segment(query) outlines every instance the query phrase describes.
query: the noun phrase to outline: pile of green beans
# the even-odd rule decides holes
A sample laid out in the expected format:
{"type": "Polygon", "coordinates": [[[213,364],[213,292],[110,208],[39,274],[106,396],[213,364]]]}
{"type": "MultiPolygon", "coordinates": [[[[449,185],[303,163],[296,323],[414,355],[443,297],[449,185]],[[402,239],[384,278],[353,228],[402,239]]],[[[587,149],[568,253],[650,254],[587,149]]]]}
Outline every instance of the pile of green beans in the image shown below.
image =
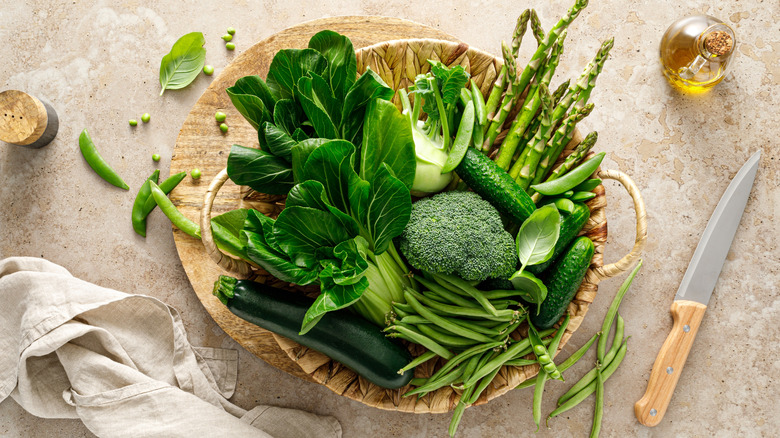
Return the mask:
{"type": "MultiPolygon", "coordinates": [[[[450,425],[450,434],[454,435],[465,409],[476,401],[493,380],[503,366],[526,366],[538,363],[538,359],[534,360],[527,358],[538,349],[545,349],[556,339],[543,339],[553,333],[555,328],[536,333],[533,341],[528,338],[516,340],[509,336],[526,320],[527,310],[518,302],[511,299],[513,294],[506,291],[481,292],[458,277],[428,273],[428,277],[418,276],[413,277],[421,286],[421,293],[409,288],[404,292],[405,304],[393,303],[393,312],[388,319],[387,336],[404,339],[428,349],[398,372],[402,373],[412,370],[417,366],[440,356],[447,360],[431,377],[413,379],[411,383],[415,388],[405,392],[404,397],[415,396],[419,398],[446,386],[462,390],[460,400],[454,412],[450,425]]],[[[563,332],[559,330],[560,334],[556,336],[559,342],[563,332]]]]}
{"type": "MultiPolygon", "coordinates": [[[[601,332],[597,333],[585,346],[572,356],[573,357],[582,351],[582,355],[591,346],[598,336],[597,357],[596,366],[587,373],[557,400],[557,408],[550,413],[546,421],[573,408],[595,392],[596,398],[594,417],[590,437],[597,437],[600,431],[603,414],[604,392],[604,384],[622,362],[627,352],[627,338],[624,337],[625,323],[622,317],[618,313],[619,306],[634,278],[643,265],[641,259],[636,267],[624,282],[612,302],[603,321],[601,332]],[[614,325],[614,333],[611,346],[607,351],[608,336],[612,329],[614,325]]],[[[564,364],[559,365],[558,370],[564,370],[569,367],[564,364]]]]}

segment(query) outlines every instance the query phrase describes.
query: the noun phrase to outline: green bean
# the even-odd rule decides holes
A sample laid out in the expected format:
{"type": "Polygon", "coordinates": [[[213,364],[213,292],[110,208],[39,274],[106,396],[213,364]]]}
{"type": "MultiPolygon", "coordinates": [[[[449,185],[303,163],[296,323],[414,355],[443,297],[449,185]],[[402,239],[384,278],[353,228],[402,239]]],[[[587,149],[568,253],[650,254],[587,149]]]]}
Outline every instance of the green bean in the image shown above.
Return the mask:
{"type": "Polygon", "coordinates": [[[413,277],[429,290],[438,294],[455,305],[458,305],[462,307],[477,308],[482,308],[478,304],[468,300],[444,287],[420,276],[413,277]]]}
{"type": "Polygon", "coordinates": [[[399,316],[404,317],[411,315],[415,315],[416,311],[407,303],[403,303],[393,302],[392,305],[394,310],[399,316]]]}
{"type": "Polygon", "coordinates": [[[79,147],[82,154],[89,165],[98,175],[106,181],[115,186],[129,191],[129,187],[122,179],[101,156],[86,129],[84,129],[79,136],[79,147]]]}
{"type": "Polygon", "coordinates": [[[429,320],[434,324],[451,332],[458,335],[481,342],[493,342],[493,340],[485,335],[452,323],[451,321],[436,314],[424,307],[410,292],[410,290],[404,291],[404,296],[408,304],[410,304],[418,314],[429,320]]]}
{"type": "MultiPolygon", "coordinates": [[[[503,364],[506,366],[512,366],[521,367],[525,366],[534,365],[538,363],[536,360],[524,359],[513,359],[503,364]]],[[[525,383],[529,381],[528,379],[519,385],[516,389],[525,383]]],[[[535,383],[536,377],[533,379],[529,379],[535,383]]]]}
{"type": "Polygon", "coordinates": [[[454,436],[457,430],[459,424],[462,418],[464,412],[467,405],[465,400],[470,398],[474,389],[472,386],[471,388],[467,388],[462,392],[460,400],[453,413],[450,424],[448,430],[450,437],[454,436]]]}
{"type": "MultiPolygon", "coordinates": [[[[558,370],[562,373],[573,365],[583,357],[599,336],[600,332],[593,335],[590,340],[568,358],[563,362],[557,366],[558,370]]],[[[515,389],[521,389],[534,385],[538,376],[535,376],[534,378],[526,380],[520,383],[515,389]]],[[[532,363],[538,363],[535,361],[528,361],[532,363]]]]}
{"type": "Polygon", "coordinates": [[[605,152],[601,152],[590,159],[584,162],[574,169],[557,179],[539,184],[532,185],[531,188],[542,195],[552,196],[560,194],[572,189],[584,181],[597,170],[599,165],[605,156],[605,152]]]}
{"type": "MultiPolygon", "coordinates": [[[[489,374],[497,368],[499,368],[506,362],[516,358],[518,354],[530,346],[530,340],[526,338],[509,346],[506,350],[490,361],[483,367],[479,370],[464,383],[465,388],[475,384],[477,380],[489,374]]],[[[553,329],[549,329],[542,332],[546,336],[553,332],[553,329]]]]}
{"type": "Polygon", "coordinates": [[[463,369],[459,368],[456,368],[449,373],[435,380],[431,379],[424,385],[411,390],[403,394],[403,397],[408,397],[414,395],[418,395],[418,399],[428,393],[449,385],[455,382],[463,373],[463,369]]]}
{"type": "Polygon", "coordinates": [[[135,232],[144,237],[146,236],[146,215],[143,214],[143,206],[148,198],[151,196],[151,188],[147,181],[158,182],[160,170],[158,169],[153,172],[142,185],[137,194],[132,208],[131,219],[132,225],[135,232]]]}
{"type": "MultiPolygon", "coordinates": [[[[618,315],[618,317],[615,334],[611,348],[607,353],[602,360],[599,361],[601,366],[605,366],[611,362],[617,353],[623,340],[624,326],[623,318],[618,315]]],[[[594,381],[597,377],[597,369],[593,368],[587,373],[577,382],[563,395],[558,399],[558,405],[563,403],[594,381]]],[[[607,337],[607,334],[602,334],[601,337],[607,337]]]]}
{"type": "MultiPolygon", "coordinates": [[[[532,414],[534,422],[537,426],[537,432],[540,426],[542,398],[545,384],[548,378],[556,378],[556,373],[559,378],[560,372],[555,366],[551,359],[545,364],[540,363],[540,369],[536,378],[535,387],[533,398],[532,414]]],[[[554,355],[569,323],[571,316],[567,313],[565,319],[558,329],[549,346],[550,355],[554,355]]],[[[543,344],[534,345],[534,352],[537,353],[537,347],[541,346],[541,351],[545,350],[543,344]]],[[[531,330],[536,331],[529,324],[529,335],[531,330]]],[[[534,343],[534,339],[532,339],[532,344],[534,343]]]]}
{"type": "MultiPolygon", "coordinates": [[[[547,417],[549,419],[569,410],[574,407],[585,399],[596,390],[597,382],[591,382],[591,383],[562,404],[561,404],[547,417]]],[[[627,338],[621,346],[615,357],[602,371],[602,381],[606,382],[609,377],[613,374],[624,358],[627,350],[627,338]]]]}
{"type": "MultiPolygon", "coordinates": [[[[159,183],[159,187],[167,196],[186,176],[186,172],[183,172],[170,176],[160,184],[159,183]]],[[[142,211],[142,217],[145,218],[152,212],[157,205],[154,197],[150,194],[145,201],[142,211]]]]}
{"type": "Polygon", "coordinates": [[[389,327],[387,329],[394,331],[399,335],[403,335],[402,337],[407,340],[423,346],[429,350],[446,359],[452,358],[453,354],[435,341],[424,335],[406,326],[396,324],[389,327]]]}
{"type": "Polygon", "coordinates": [[[398,320],[399,322],[410,325],[425,324],[432,324],[430,321],[418,315],[407,315],[398,320]]]}
{"type": "Polygon", "coordinates": [[[498,353],[491,350],[486,350],[488,351],[484,352],[477,363],[477,364],[467,375],[464,371],[464,382],[474,375],[475,372],[485,366],[485,364],[497,356],[498,353]]]}
{"type": "Polygon", "coordinates": [[[163,191],[160,189],[158,185],[151,181],[147,182],[150,184],[153,198],[160,208],[161,211],[171,220],[172,224],[179,228],[180,230],[193,237],[200,239],[200,228],[197,223],[194,222],[185,217],[175,206],[163,191]]]}
{"type": "MultiPolygon", "coordinates": [[[[413,378],[409,383],[409,385],[414,386],[421,386],[427,383],[428,379],[426,378],[413,378]]],[[[435,353],[434,356],[436,356],[435,353]]]]}
{"type": "Polygon", "coordinates": [[[480,381],[473,392],[473,393],[467,402],[470,405],[474,404],[482,393],[492,381],[493,381],[500,370],[500,367],[492,372],[482,379],[480,381]]]}
{"type": "Polygon", "coordinates": [[[463,368],[463,374],[464,380],[471,376],[474,372],[480,365],[484,365],[483,361],[485,358],[489,358],[492,353],[491,349],[479,354],[474,356],[466,362],[463,368]]]}
{"type": "Polygon", "coordinates": [[[441,330],[437,330],[433,324],[430,325],[420,324],[417,328],[421,333],[435,340],[441,344],[451,347],[469,347],[479,342],[472,339],[467,338],[448,333],[441,330]]]}
{"type": "Polygon", "coordinates": [[[537,431],[539,430],[541,419],[541,412],[542,398],[545,384],[549,376],[544,369],[540,368],[539,372],[538,372],[534,390],[532,405],[532,415],[534,423],[537,425],[537,431]]]}
{"type": "MultiPolygon", "coordinates": [[[[533,351],[537,358],[541,367],[544,367],[548,364],[552,363],[554,367],[554,363],[552,360],[552,356],[542,342],[537,330],[533,327],[529,316],[528,321],[529,326],[528,337],[533,347],[533,351]]],[[[559,370],[555,369],[548,373],[552,379],[563,380],[559,370]]]]}
{"type": "Polygon", "coordinates": [[[444,304],[426,297],[410,288],[406,288],[406,291],[413,295],[418,301],[432,309],[436,309],[441,313],[457,317],[465,316],[468,317],[479,317],[477,318],[492,316],[480,308],[465,308],[458,306],[444,304]]]}
{"type": "Polygon", "coordinates": [[[435,352],[431,351],[426,351],[412,360],[405,366],[398,371],[398,374],[404,374],[406,371],[411,370],[424,363],[431,359],[432,359],[438,356],[435,352]]]}
{"type": "MultiPolygon", "coordinates": [[[[605,334],[609,333],[616,313],[624,296],[628,290],[634,278],[641,268],[642,266],[642,260],[638,261],[637,265],[621,286],[610,306],[602,324],[601,332],[605,334]]],[[[606,335],[599,339],[597,350],[597,356],[599,361],[603,363],[604,361],[604,356],[606,349],[607,337],[606,335]]]]}
{"type": "Polygon", "coordinates": [[[464,361],[469,359],[474,356],[488,350],[502,346],[505,342],[494,342],[487,344],[480,344],[465,350],[446,362],[439,370],[435,372],[431,379],[437,378],[446,373],[464,361]]]}
{"type": "Polygon", "coordinates": [[[482,295],[486,297],[486,298],[490,300],[506,298],[511,297],[516,297],[520,296],[519,291],[513,290],[494,290],[490,291],[482,291],[482,295]]]}
{"type": "Polygon", "coordinates": [[[477,324],[474,323],[477,321],[472,321],[468,320],[451,318],[452,322],[462,327],[466,328],[485,335],[491,337],[497,337],[503,335],[499,330],[477,324]]]}
{"type": "Polygon", "coordinates": [[[490,302],[482,293],[466,281],[455,276],[442,274],[432,274],[436,277],[439,276],[446,282],[448,282],[454,286],[463,290],[467,294],[476,300],[486,311],[495,316],[499,316],[495,307],[490,302]]]}
{"type": "Polygon", "coordinates": [[[590,438],[594,438],[599,436],[602,420],[603,414],[603,410],[604,386],[603,377],[600,369],[597,374],[596,397],[595,409],[594,414],[594,418],[590,435],[590,438]]]}

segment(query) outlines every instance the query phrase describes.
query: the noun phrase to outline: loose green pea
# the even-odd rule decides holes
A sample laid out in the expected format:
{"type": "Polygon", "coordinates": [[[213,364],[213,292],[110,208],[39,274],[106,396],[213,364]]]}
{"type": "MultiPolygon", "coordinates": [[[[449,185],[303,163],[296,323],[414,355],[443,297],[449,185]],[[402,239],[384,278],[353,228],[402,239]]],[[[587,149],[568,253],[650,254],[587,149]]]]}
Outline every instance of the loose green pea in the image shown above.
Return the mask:
{"type": "Polygon", "coordinates": [[[214,67],[210,65],[204,65],[203,69],[203,73],[208,76],[211,76],[214,72],[214,67]]]}
{"type": "Polygon", "coordinates": [[[161,158],[159,154],[153,154],[152,157],[153,161],[158,162],[159,162],[161,158]]]}
{"type": "Polygon", "coordinates": [[[226,34],[221,37],[224,41],[229,42],[232,40],[233,36],[230,34],[226,34]]]}
{"type": "Polygon", "coordinates": [[[136,119],[130,119],[129,121],[129,125],[132,126],[137,126],[138,123],[136,119]]]}
{"type": "Polygon", "coordinates": [[[231,50],[231,51],[235,49],[235,44],[231,42],[228,42],[225,46],[227,50],[231,50]]]}
{"type": "Polygon", "coordinates": [[[227,31],[228,34],[233,35],[235,34],[236,30],[236,29],[232,27],[228,27],[226,31],[227,31]]]}
{"type": "Polygon", "coordinates": [[[149,113],[144,113],[141,118],[142,122],[147,123],[150,121],[150,117],[151,117],[149,113]]]}
{"type": "Polygon", "coordinates": [[[197,168],[191,170],[190,174],[193,179],[199,179],[201,176],[201,171],[197,168]]]}
{"type": "Polygon", "coordinates": [[[219,126],[221,131],[224,133],[228,132],[229,127],[228,126],[227,124],[223,123],[222,122],[219,126]]]}
{"type": "Polygon", "coordinates": [[[218,111],[215,113],[215,117],[216,121],[221,123],[225,121],[226,119],[226,115],[224,112],[218,111]]]}

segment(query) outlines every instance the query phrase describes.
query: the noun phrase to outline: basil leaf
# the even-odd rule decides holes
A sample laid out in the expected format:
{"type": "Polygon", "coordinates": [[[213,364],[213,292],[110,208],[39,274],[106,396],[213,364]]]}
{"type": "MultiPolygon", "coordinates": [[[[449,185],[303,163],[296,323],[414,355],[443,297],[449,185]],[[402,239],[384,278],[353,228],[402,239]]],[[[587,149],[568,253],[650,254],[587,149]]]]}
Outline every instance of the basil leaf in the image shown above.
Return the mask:
{"type": "Polygon", "coordinates": [[[161,97],[166,89],[180,89],[190,84],[200,73],[205,61],[206,50],[202,47],[205,43],[204,35],[200,32],[193,32],[183,36],[176,41],[172,47],[169,53],[164,56],[161,61],[159,73],[159,81],[162,88],[160,93],[161,97]]]}
{"type": "Polygon", "coordinates": [[[402,182],[407,188],[411,188],[415,175],[416,164],[415,157],[415,147],[408,119],[397,108],[392,102],[378,99],[374,99],[368,106],[363,127],[363,138],[359,168],[359,176],[367,181],[373,181],[382,166],[388,166],[394,176],[402,182]]]}
{"type": "Polygon", "coordinates": [[[346,95],[347,91],[355,81],[356,75],[356,58],[354,49],[350,39],[333,31],[327,30],[323,30],[312,37],[309,42],[309,47],[317,51],[328,60],[328,67],[327,78],[334,95],[337,99],[342,100],[346,95]]]}
{"type": "Polygon", "coordinates": [[[246,185],[259,192],[270,194],[287,194],[294,184],[292,170],[289,164],[283,159],[259,149],[245,147],[238,145],[233,145],[227,161],[227,169],[228,175],[233,182],[239,185],[246,185]]]}
{"type": "Polygon", "coordinates": [[[215,242],[219,248],[234,255],[242,258],[246,258],[246,245],[241,241],[240,234],[247,216],[249,210],[245,209],[237,209],[217,216],[211,219],[212,234],[215,242]]]}
{"type": "Polygon", "coordinates": [[[296,96],[300,102],[304,112],[312,124],[318,136],[322,138],[334,139],[338,138],[337,123],[333,118],[333,113],[339,102],[333,97],[329,88],[322,78],[313,73],[311,77],[302,77],[298,82],[296,92],[296,96]]]}
{"type": "Polygon", "coordinates": [[[275,125],[269,122],[264,122],[263,127],[264,135],[267,148],[270,153],[289,162],[292,162],[292,155],[291,150],[297,143],[294,139],[287,134],[281,129],[275,125]]]}
{"type": "Polygon", "coordinates": [[[545,300],[548,291],[547,288],[542,281],[529,272],[519,271],[512,275],[509,279],[513,286],[513,287],[524,300],[533,304],[540,304],[545,300]]]}
{"type": "Polygon", "coordinates": [[[283,99],[295,99],[295,92],[299,79],[312,73],[322,75],[327,68],[328,64],[327,60],[314,49],[285,49],[276,53],[269,68],[269,71],[266,82],[272,94],[276,100],[283,99]]]}
{"type": "Polygon", "coordinates": [[[390,100],[394,95],[394,90],[386,85],[379,75],[368,68],[365,73],[361,75],[348,91],[343,103],[342,110],[340,131],[341,135],[340,137],[351,142],[356,145],[360,145],[361,135],[361,130],[365,116],[366,106],[374,99],[390,100]]]}
{"type": "Polygon", "coordinates": [[[253,75],[239,78],[233,86],[226,89],[226,92],[236,108],[249,123],[257,130],[267,121],[272,121],[271,111],[274,109],[275,101],[268,86],[259,76],[253,75]]]}
{"type": "Polygon", "coordinates": [[[547,205],[536,210],[523,224],[520,229],[516,238],[516,247],[521,265],[520,274],[527,265],[533,265],[545,262],[552,256],[555,245],[559,237],[561,217],[556,207],[552,205],[547,205]]]}

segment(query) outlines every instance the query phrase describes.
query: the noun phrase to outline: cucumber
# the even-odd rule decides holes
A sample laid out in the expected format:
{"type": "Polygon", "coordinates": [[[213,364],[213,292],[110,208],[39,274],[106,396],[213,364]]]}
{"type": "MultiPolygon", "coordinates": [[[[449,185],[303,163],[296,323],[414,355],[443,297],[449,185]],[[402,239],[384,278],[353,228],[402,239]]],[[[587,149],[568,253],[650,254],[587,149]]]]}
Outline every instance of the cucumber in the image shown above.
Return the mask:
{"type": "Polygon", "coordinates": [[[559,238],[555,246],[552,257],[545,262],[537,265],[528,266],[526,269],[537,276],[547,269],[553,263],[575,238],[579,232],[587,222],[590,216],[590,210],[585,204],[579,203],[574,203],[574,210],[570,213],[563,213],[560,227],[559,238]]]}
{"type": "Polygon", "coordinates": [[[304,315],[314,300],[307,297],[248,280],[240,280],[221,275],[215,284],[213,293],[224,303],[233,314],[247,321],[320,352],[341,363],[369,381],[384,388],[393,389],[407,385],[413,377],[413,372],[397,373],[411,361],[411,356],[406,348],[385,337],[379,328],[363,318],[345,310],[326,313],[314,327],[304,335],[298,335],[304,315]]]}
{"type": "Polygon", "coordinates": [[[523,222],[535,211],[536,207],[532,199],[512,178],[506,171],[502,169],[488,157],[474,148],[469,147],[464,157],[455,170],[459,177],[475,192],[488,201],[500,212],[514,219],[518,224],[523,222]]]}
{"type": "Polygon", "coordinates": [[[543,280],[548,289],[547,297],[536,312],[531,309],[531,321],[538,330],[551,328],[565,313],[569,304],[578,290],[592,259],[595,250],[593,242],[587,237],[583,236],[576,240],[568,250],[551,268],[547,276],[543,280]]]}

